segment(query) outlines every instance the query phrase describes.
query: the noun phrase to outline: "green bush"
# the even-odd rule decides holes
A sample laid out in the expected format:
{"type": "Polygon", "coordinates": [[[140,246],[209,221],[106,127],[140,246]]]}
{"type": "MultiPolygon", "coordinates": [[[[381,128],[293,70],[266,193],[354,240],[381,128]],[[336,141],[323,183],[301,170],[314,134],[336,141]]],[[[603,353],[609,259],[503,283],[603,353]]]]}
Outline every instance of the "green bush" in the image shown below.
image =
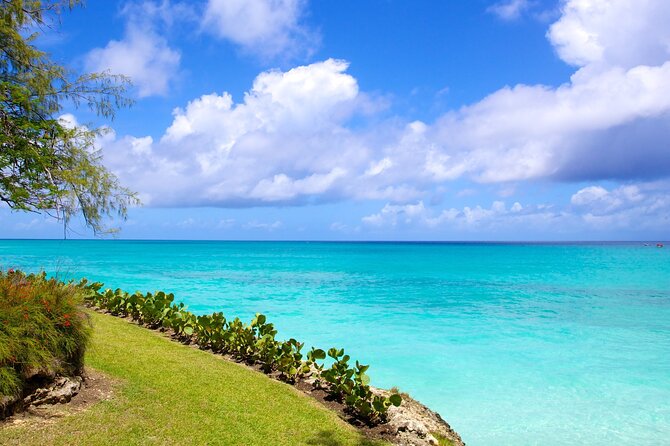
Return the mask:
{"type": "Polygon", "coordinates": [[[29,378],[36,376],[52,376],[58,374],[70,375],[80,373],[83,366],[84,353],[90,334],[90,325],[86,316],[82,311],[83,291],[81,287],[72,283],[66,284],[55,279],[47,279],[44,273],[37,275],[27,275],[17,271],[0,271],[0,396],[14,397],[21,396],[29,378]]]}

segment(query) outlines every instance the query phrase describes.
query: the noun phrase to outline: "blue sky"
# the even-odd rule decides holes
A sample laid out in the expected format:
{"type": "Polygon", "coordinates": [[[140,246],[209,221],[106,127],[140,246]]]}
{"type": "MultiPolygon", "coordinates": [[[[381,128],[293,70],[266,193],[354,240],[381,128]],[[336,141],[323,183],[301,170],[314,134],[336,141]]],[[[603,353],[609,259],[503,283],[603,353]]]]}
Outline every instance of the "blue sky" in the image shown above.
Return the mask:
{"type": "MultiPolygon", "coordinates": [[[[207,0],[183,2],[157,1],[94,1],[62,16],[61,23],[38,40],[57,60],[80,71],[111,70],[131,77],[134,107],[120,110],[114,122],[103,122],[83,109],[70,109],[62,118],[76,125],[108,125],[111,131],[99,141],[105,164],[142,197],[144,206],[130,211],[128,221],[121,223],[121,238],[188,239],[446,240],[568,240],[669,239],[670,219],[670,4],[665,0],[500,0],[407,1],[207,0]]],[[[38,238],[63,236],[58,223],[34,214],[19,214],[0,208],[0,237],[38,238]]],[[[71,237],[91,237],[91,233],[74,224],[71,237]]]]}

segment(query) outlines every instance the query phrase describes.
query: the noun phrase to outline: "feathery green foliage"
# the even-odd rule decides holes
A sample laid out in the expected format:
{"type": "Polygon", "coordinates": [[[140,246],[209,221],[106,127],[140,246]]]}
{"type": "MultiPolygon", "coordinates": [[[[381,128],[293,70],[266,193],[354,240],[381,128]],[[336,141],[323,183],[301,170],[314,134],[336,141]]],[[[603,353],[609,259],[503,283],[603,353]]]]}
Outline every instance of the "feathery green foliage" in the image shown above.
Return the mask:
{"type": "Polygon", "coordinates": [[[125,219],[128,206],[140,203],[135,194],[120,185],[117,178],[103,166],[100,152],[95,143],[97,137],[106,132],[104,128],[93,129],[68,123],[58,118],[65,103],[76,107],[83,103],[102,117],[112,118],[117,107],[127,106],[132,102],[124,96],[128,81],[125,77],[106,73],[78,74],[52,61],[48,55],[33,44],[41,32],[64,10],[79,4],[80,0],[0,0],[0,201],[17,210],[47,213],[66,222],[74,215],[80,212],[86,223],[96,233],[114,231],[105,227],[104,220],[106,216],[118,215],[125,219]]]}
{"type": "Polygon", "coordinates": [[[47,375],[58,373],[71,374],[79,372],[83,365],[83,359],[90,332],[90,326],[87,318],[81,310],[83,299],[81,288],[73,284],[66,284],[54,279],[47,279],[44,274],[36,275],[28,275],[10,270],[6,272],[0,271],[0,396],[17,396],[21,394],[27,376],[36,372],[47,375]]]}

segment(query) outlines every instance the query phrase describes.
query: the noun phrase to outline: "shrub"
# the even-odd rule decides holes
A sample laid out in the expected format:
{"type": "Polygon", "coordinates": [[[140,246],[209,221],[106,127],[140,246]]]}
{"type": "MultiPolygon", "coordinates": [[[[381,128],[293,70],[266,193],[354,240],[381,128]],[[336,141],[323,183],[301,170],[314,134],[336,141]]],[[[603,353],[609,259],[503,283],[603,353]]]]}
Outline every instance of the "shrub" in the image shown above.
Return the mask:
{"type": "Polygon", "coordinates": [[[0,271],[0,396],[13,397],[21,396],[31,377],[48,377],[57,374],[71,375],[80,373],[83,366],[83,357],[90,334],[90,324],[85,314],[80,310],[83,299],[83,290],[75,284],[67,284],[54,279],[47,279],[45,274],[29,275],[11,269],[5,272],[0,271]]]}
{"type": "Polygon", "coordinates": [[[281,379],[293,383],[311,373],[316,387],[325,388],[332,396],[346,404],[353,412],[363,419],[374,422],[384,418],[391,405],[400,406],[402,399],[395,391],[389,396],[376,395],[369,385],[369,378],[366,372],[369,366],[356,362],[354,368],[349,365],[350,358],[342,349],[332,348],[326,353],[332,360],[331,366],[325,370],[323,361],[327,358],[324,350],[312,348],[303,360],[302,348],[304,344],[292,338],[286,341],[280,341],[275,338],[277,331],[264,314],[256,314],[250,324],[246,324],[238,318],[227,320],[222,312],[197,316],[187,310],[182,303],[174,304],[174,296],[161,291],[144,295],[138,292],[130,294],[119,289],[100,292],[102,284],[98,283],[88,284],[84,279],[78,286],[84,291],[86,301],[91,305],[120,316],[129,316],[138,322],[154,328],[161,327],[172,329],[176,338],[186,343],[195,342],[201,348],[208,348],[218,353],[228,354],[239,360],[258,365],[266,373],[278,372],[281,379]]]}

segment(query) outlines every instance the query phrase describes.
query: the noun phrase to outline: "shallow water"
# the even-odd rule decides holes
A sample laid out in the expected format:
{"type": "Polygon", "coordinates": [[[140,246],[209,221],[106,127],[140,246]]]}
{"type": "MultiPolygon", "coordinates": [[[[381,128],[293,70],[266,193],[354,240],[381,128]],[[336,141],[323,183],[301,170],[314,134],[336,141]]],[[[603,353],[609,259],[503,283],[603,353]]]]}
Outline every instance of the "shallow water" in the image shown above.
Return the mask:
{"type": "Polygon", "coordinates": [[[195,313],[220,311],[249,320],[256,311],[266,313],[284,337],[296,337],[318,347],[342,346],[354,357],[371,364],[373,384],[384,387],[398,386],[441,413],[471,446],[506,445],[620,444],[653,445],[668,444],[670,436],[670,250],[631,244],[424,244],[384,243],[101,241],[0,241],[0,268],[43,269],[64,278],[85,277],[131,291],[170,290],[195,313]]]}

